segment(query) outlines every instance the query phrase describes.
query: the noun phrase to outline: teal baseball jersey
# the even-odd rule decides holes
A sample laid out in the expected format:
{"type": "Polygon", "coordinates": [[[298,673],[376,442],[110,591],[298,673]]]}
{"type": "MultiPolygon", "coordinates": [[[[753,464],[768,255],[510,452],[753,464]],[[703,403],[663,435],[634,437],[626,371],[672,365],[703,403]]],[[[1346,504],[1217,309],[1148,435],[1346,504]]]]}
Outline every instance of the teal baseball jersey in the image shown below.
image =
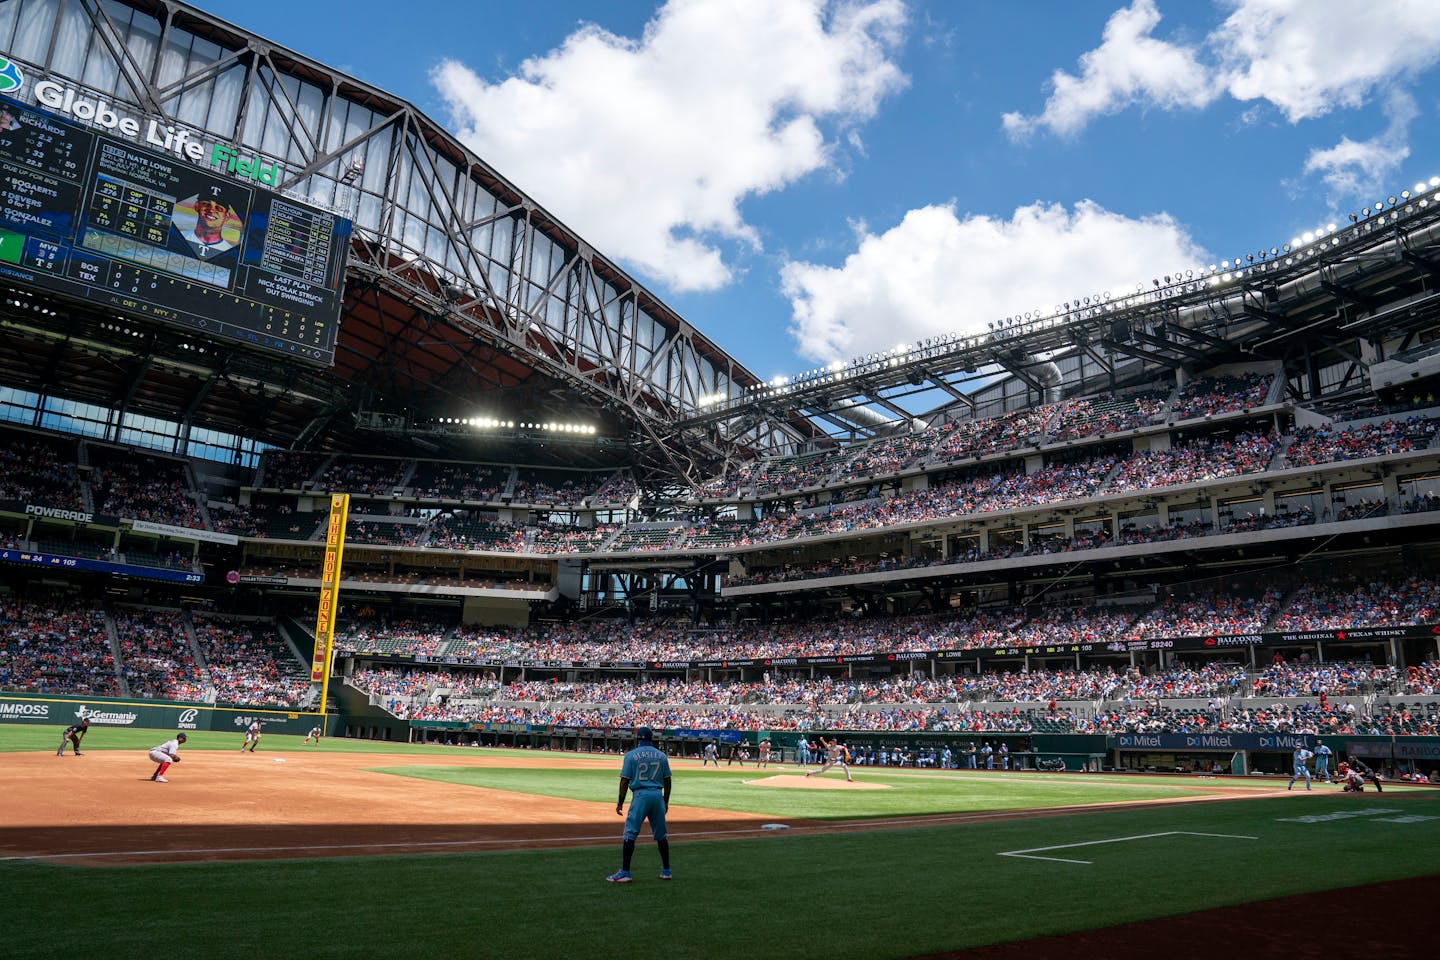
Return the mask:
{"type": "Polygon", "coordinates": [[[636,747],[626,754],[622,764],[621,776],[628,779],[632,791],[652,789],[656,790],[663,789],[665,779],[669,778],[671,774],[667,756],[653,745],[646,743],[636,747]]]}

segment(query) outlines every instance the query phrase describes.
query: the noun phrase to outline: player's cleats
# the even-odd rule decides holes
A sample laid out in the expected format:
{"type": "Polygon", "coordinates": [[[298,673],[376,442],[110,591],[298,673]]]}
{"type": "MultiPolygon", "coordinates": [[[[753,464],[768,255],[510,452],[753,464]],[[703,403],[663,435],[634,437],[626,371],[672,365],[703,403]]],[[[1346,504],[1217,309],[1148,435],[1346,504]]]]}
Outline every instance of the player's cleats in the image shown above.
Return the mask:
{"type": "Polygon", "coordinates": [[[672,873],[670,868],[663,868],[660,872],[660,879],[664,880],[668,880],[672,879],[672,873]]]}
{"type": "Polygon", "coordinates": [[[155,782],[162,783],[168,783],[169,781],[165,777],[157,776],[153,778],[155,782]]]}
{"type": "Polygon", "coordinates": [[[84,754],[79,751],[77,751],[73,754],[76,756],[84,756],[82,755],[84,754]]]}
{"type": "Polygon", "coordinates": [[[606,878],[607,882],[614,883],[631,883],[632,879],[631,875],[628,871],[620,870],[606,878]]]}

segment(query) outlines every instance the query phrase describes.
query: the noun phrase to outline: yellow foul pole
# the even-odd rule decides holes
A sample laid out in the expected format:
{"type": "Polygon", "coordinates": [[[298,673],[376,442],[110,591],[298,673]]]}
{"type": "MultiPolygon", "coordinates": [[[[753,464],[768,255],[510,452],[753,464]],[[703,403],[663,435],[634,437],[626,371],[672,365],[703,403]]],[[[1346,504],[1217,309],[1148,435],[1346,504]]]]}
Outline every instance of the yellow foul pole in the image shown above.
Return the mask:
{"type": "Polygon", "coordinates": [[[328,711],[328,684],[333,656],[333,639],[338,600],[349,499],[349,494],[332,494],[321,580],[315,632],[315,643],[311,669],[311,680],[321,684],[321,696],[320,711],[323,719],[328,711]]]}

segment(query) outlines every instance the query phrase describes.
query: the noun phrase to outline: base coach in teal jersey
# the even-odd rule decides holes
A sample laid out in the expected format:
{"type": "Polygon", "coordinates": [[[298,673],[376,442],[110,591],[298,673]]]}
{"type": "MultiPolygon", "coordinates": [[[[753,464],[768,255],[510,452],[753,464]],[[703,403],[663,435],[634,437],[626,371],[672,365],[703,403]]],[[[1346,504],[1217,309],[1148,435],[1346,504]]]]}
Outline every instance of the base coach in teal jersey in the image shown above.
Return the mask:
{"type": "Polygon", "coordinates": [[[661,858],[662,868],[660,874],[662,881],[671,879],[666,813],[672,786],[671,772],[667,756],[653,745],[653,734],[647,726],[636,729],[637,746],[626,754],[622,764],[616,813],[623,816],[627,790],[632,794],[631,807],[624,826],[622,864],[621,870],[605,879],[613,883],[632,883],[631,866],[635,845],[642,825],[647,818],[661,858]]]}

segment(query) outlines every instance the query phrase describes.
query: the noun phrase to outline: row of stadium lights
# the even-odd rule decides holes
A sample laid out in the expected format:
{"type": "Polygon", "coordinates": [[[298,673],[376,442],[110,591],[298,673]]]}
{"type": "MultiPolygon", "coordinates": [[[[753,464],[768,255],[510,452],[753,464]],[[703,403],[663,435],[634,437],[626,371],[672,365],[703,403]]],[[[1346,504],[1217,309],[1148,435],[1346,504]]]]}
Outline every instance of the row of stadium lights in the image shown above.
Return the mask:
{"type": "Polygon", "coordinates": [[[516,429],[541,430],[549,432],[588,435],[595,435],[598,429],[592,425],[557,422],[536,422],[501,420],[487,417],[455,418],[444,417],[437,419],[440,424],[468,426],[479,429],[516,429]]]}
{"type": "Polygon", "coordinates": [[[43,316],[57,316],[57,312],[47,307],[35,303],[12,298],[8,298],[4,301],[6,306],[21,309],[26,309],[43,316]]]}
{"type": "MultiPolygon", "coordinates": [[[[1293,238],[1290,243],[1196,269],[1189,269],[1152,280],[1154,291],[1147,291],[1141,282],[1134,294],[1114,299],[1108,290],[1056,305],[1052,314],[1047,316],[1038,309],[987,323],[991,333],[983,337],[947,335],[922,340],[913,345],[903,342],[890,350],[845,361],[835,361],[825,368],[807,371],[794,377],[778,376],[770,381],[745,388],[746,399],[785,394],[803,386],[845,380],[858,374],[878,372],[961,347],[970,349],[981,343],[1133,307],[1143,301],[1197,290],[1201,284],[1213,287],[1235,282],[1254,274],[1289,267],[1341,243],[1336,224],[1331,223],[1293,238]]],[[[1399,220],[1401,204],[1406,214],[1428,207],[1431,198],[1418,196],[1440,188],[1440,175],[1389,198],[1350,215],[1350,222],[1385,223],[1399,220]]],[[[732,399],[724,392],[701,396],[696,404],[704,409],[732,399]]]]}

